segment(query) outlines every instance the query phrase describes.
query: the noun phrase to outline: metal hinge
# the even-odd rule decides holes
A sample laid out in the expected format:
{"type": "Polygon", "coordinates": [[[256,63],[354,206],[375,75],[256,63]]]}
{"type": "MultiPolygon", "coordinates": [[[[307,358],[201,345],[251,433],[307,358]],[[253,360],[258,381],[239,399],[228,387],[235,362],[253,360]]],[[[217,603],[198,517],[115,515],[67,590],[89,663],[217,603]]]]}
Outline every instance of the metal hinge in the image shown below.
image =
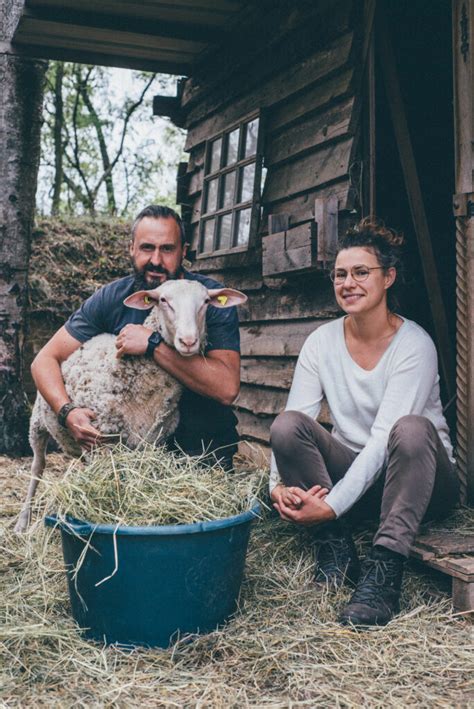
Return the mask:
{"type": "Polygon", "coordinates": [[[459,217],[474,217],[474,193],[461,193],[453,195],[453,212],[454,216],[459,217]]]}

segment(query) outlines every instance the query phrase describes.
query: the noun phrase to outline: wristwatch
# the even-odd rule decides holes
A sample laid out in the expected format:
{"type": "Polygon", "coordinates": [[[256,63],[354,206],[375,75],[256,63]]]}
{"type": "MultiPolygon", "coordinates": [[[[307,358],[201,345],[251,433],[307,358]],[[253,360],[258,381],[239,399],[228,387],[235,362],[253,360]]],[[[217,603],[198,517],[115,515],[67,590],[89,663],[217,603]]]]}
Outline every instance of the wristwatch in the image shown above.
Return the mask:
{"type": "Polygon", "coordinates": [[[73,409],[80,408],[77,406],[70,402],[68,402],[61,407],[57,415],[57,420],[61,427],[67,428],[66,421],[68,415],[73,409]]]}
{"type": "Polygon", "coordinates": [[[163,339],[161,335],[158,331],[155,331],[149,336],[147,348],[145,354],[146,357],[152,358],[155,350],[157,346],[161,343],[163,339]]]}

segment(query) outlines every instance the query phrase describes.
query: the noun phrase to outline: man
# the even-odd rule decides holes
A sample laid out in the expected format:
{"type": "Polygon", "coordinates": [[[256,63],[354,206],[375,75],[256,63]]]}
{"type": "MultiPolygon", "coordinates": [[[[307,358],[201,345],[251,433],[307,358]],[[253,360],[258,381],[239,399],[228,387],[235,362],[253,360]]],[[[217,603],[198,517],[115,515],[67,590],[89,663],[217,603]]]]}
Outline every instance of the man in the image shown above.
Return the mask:
{"type": "Polygon", "coordinates": [[[223,309],[209,307],[206,316],[208,342],[205,354],[184,358],[162,341],[160,335],[143,326],[148,311],[128,308],[122,304],[125,298],[138,290],[155,288],[168,279],[184,278],[198,281],[210,288],[221,287],[215,280],[184,270],[183,263],[187,249],[182,222],[178,214],[168,207],[152,205],[142,210],[134,222],[129,250],[135,274],[106,285],[89,298],[55,334],[37,355],[32,365],[32,373],[37,388],[78,443],[86,449],[101,441],[101,433],[93,424],[95,413],[87,408],[76,407],[67,395],[61,373],[61,363],[86,341],[103,332],[116,334],[117,357],[147,355],[186,387],[180,403],[180,422],[171,446],[178,446],[191,455],[201,455],[203,450],[214,451],[227,467],[231,466],[238,438],[235,426],[237,421],[230,407],[239,392],[240,380],[240,351],[237,313],[235,308],[223,309]]]}

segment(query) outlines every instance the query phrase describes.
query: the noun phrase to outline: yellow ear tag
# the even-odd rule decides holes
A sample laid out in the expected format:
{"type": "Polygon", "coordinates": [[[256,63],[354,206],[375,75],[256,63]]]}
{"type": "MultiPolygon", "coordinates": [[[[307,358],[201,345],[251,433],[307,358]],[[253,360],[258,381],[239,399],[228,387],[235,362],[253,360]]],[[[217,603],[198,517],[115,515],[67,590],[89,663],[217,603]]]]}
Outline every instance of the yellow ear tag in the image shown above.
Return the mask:
{"type": "Polygon", "coordinates": [[[219,295],[221,296],[217,296],[217,299],[221,305],[225,305],[226,304],[228,300],[228,296],[224,295],[219,295]]]}
{"type": "Polygon", "coordinates": [[[147,305],[151,303],[151,300],[149,296],[145,295],[143,299],[145,304],[147,304],[147,305]]]}

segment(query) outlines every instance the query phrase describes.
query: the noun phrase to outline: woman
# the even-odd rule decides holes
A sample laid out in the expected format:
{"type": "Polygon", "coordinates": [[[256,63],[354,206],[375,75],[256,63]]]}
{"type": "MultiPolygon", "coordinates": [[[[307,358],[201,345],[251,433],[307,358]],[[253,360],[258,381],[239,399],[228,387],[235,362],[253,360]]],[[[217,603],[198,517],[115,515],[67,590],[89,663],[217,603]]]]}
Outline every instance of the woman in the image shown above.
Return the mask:
{"type": "Polygon", "coordinates": [[[344,582],[358,584],[340,619],[343,623],[385,625],[398,610],[403,568],[422,520],[447,515],[458,499],[458,483],[453,464],[451,443],[440,400],[436,349],[423,328],[391,311],[387,298],[396,279],[402,238],[377,220],[368,218],[347,233],[340,244],[332,274],[335,297],[345,316],[320,327],[308,337],[300,353],[286,409],[275,421],[270,435],[273,453],[270,489],[274,506],[284,520],[313,527],[316,541],[317,580],[337,588],[344,582]],[[351,519],[373,516],[380,521],[371,550],[361,568],[348,526],[351,519]],[[332,435],[315,421],[325,395],[333,421],[332,435]]]}

